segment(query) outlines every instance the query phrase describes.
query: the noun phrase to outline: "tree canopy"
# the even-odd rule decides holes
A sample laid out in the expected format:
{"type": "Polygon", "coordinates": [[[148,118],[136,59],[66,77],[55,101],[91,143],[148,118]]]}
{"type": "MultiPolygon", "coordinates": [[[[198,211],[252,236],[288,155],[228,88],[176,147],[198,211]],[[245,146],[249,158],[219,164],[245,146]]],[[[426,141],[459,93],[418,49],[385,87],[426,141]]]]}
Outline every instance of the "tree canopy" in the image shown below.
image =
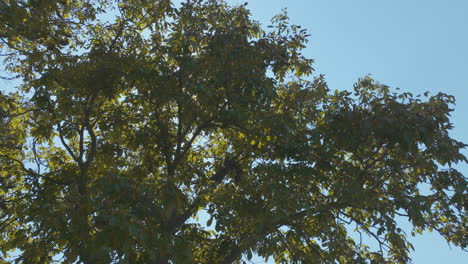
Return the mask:
{"type": "Polygon", "coordinates": [[[255,254],[282,263],[408,263],[412,246],[406,237],[434,229],[449,242],[462,248],[467,248],[467,178],[451,166],[458,162],[468,162],[461,151],[466,145],[451,138],[448,133],[452,127],[449,118],[455,98],[442,93],[420,97],[394,90],[366,76],[360,79],[351,91],[331,91],[323,76],[313,76],[312,60],[301,55],[309,34],[298,25],[291,25],[285,12],[274,17],[270,26],[263,27],[252,18],[246,5],[230,6],[221,1],[187,0],[177,5],[168,0],[0,0],[0,46],[4,64],[1,78],[18,78],[22,83],[14,90],[1,88],[0,100],[0,261],[29,264],[40,263],[240,263],[255,254]],[[409,219],[413,227],[410,235],[400,228],[398,219],[409,219]],[[207,215],[208,223],[196,219],[201,212],[207,215]]]}

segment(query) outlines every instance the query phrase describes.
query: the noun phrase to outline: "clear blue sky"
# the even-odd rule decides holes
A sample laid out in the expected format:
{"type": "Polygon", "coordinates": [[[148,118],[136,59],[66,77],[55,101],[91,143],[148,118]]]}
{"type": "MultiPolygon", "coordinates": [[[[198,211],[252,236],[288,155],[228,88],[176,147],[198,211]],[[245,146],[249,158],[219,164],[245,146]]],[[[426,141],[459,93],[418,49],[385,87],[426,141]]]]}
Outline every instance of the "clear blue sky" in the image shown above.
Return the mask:
{"type": "MultiPolygon", "coordinates": [[[[248,1],[228,0],[228,3],[237,4],[247,2],[254,18],[266,26],[272,16],[278,13],[282,8],[287,7],[291,23],[306,27],[311,35],[305,55],[315,60],[316,74],[325,74],[331,89],[351,89],[356,79],[370,73],[378,81],[394,88],[398,87],[407,92],[420,93],[427,91],[434,93],[439,91],[456,96],[457,102],[452,118],[455,128],[451,135],[461,141],[468,143],[468,56],[468,0],[309,0],[252,0],[248,1]]],[[[437,264],[441,263],[456,264],[468,263],[468,253],[454,247],[450,248],[442,237],[434,233],[428,233],[411,239],[416,249],[411,255],[414,264],[437,264]]],[[[468,176],[468,166],[462,165],[457,167],[468,176]]],[[[260,259],[254,263],[263,263],[260,259]]]]}

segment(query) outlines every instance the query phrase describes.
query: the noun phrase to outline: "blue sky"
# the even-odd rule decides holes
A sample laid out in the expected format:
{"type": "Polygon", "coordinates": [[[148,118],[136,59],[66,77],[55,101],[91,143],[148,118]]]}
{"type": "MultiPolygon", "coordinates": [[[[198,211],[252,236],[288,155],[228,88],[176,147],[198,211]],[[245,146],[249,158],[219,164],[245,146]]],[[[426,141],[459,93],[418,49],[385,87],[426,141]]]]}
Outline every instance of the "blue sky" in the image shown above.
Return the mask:
{"type": "MultiPolygon", "coordinates": [[[[391,0],[252,0],[248,1],[228,0],[232,5],[247,2],[254,18],[266,26],[273,15],[277,14],[283,8],[287,8],[291,23],[303,26],[309,30],[311,37],[304,54],[315,61],[316,74],[325,74],[331,89],[351,89],[358,78],[368,74],[380,82],[403,91],[421,94],[428,90],[432,93],[442,92],[456,96],[457,102],[452,118],[455,128],[451,134],[457,140],[468,142],[468,122],[466,116],[468,112],[468,0],[391,0]]],[[[468,263],[468,253],[454,247],[450,248],[442,237],[434,233],[427,233],[418,237],[410,238],[417,250],[411,254],[414,264],[450,263],[450,264],[468,263]]],[[[457,166],[464,174],[468,176],[468,165],[457,166]]],[[[410,228],[406,223],[402,223],[405,227],[410,228]]],[[[254,263],[263,263],[260,259],[254,263]]]]}

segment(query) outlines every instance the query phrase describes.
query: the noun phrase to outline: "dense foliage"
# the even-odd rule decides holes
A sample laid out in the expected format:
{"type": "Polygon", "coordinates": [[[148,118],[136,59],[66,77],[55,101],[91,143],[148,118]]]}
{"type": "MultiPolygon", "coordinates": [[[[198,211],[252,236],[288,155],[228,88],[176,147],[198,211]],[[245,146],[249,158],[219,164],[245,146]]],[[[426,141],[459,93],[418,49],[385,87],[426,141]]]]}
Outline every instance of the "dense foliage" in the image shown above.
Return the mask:
{"type": "Polygon", "coordinates": [[[313,61],[300,55],[309,35],[300,26],[290,25],[286,13],[273,17],[272,25],[263,29],[252,19],[245,5],[232,7],[220,1],[188,0],[178,5],[168,0],[0,0],[0,47],[4,60],[2,78],[17,78],[22,82],[15,90],[2,88],[0,95],[0,256],[5,262],[28,263],[237,263],[256,255],[273,258],[279,263],[407,263],[411,245],[398,223],[407,219],[413,224],[413,234],[434,229],[456,246],[467,248],[467,179],[451,165],[467,160],[460,152],[466,145],[449,137],[452,97],[441,93],[420,98],[408,93],[395,92],[366,76],[359,80],[352,91],[330,91],[322,76],[311,77],[313,61]]]}

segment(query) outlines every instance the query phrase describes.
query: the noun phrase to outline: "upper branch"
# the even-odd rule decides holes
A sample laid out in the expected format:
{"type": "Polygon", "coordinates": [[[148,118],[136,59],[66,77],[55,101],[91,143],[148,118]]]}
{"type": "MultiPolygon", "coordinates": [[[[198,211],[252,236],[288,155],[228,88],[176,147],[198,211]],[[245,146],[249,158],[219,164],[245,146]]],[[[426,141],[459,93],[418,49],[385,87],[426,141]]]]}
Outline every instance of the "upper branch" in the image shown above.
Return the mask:
{"type": "Polygon", "coordinates": [[[86,110],[84,120],[84,126],[89,135],[91,139],[89,150],[87,154],[85,165],[88,166],[92,161],[93,160],[96,153],[97,143],[97,137],[94,131],[94,128],[92,124],[91,126],[90,119],[90,113],[91,109],[90,107],[86,110]]]}
{"type": "Polygon", "coordinates": [[[74,152],[68,144],[65,139],[63,134],[62,129],[60,122],[58,122],[57,125],[57,129],[59,133],[59,137],[62,144],[73,159],[74,160],[79,164],[82,164],[82,160],[79,159],[79,158],[74,152]]]}

